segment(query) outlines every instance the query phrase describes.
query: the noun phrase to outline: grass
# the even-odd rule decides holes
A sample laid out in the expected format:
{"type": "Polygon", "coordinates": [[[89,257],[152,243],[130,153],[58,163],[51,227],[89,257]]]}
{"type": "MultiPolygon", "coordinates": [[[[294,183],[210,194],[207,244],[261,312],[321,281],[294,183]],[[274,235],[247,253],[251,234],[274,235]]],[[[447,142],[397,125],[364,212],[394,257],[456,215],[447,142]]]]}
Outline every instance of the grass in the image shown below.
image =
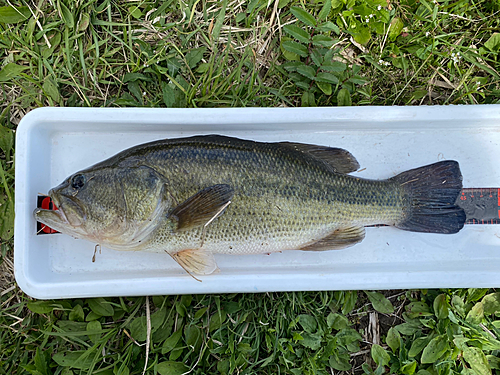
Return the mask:
{"type": "Polygon", "coordinates": [[[18,289],[13,278],[13,241],[14,131],[21,118],[30,110],[38,106],[176,107],[480,104],[499,103],[500,5],[499,1],[327,0],[304,2],[297,0],[206,1],[200,0],[133,1],[55,0],[29,1],[0,1],[0,47],[2,60],[0,74],[0,232],[1,244],[0,373],[11,374],[194,374],[332,374],[341,372],[359,374],[488,374],[499,370],[500,296],[494,290],[474,289],[362,292],[325,292],[146,297],[48,301],[33,301],[18,289]]]}

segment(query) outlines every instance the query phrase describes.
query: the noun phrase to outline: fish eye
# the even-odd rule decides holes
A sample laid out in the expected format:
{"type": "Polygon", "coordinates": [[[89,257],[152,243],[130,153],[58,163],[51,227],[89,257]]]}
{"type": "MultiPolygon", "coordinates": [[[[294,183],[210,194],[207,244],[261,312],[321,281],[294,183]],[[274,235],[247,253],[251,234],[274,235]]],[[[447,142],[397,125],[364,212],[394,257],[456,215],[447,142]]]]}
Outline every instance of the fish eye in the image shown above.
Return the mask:
{"type": "Polygon", "coordinates": [[[75,189],[79,189],[83,187],[86,181],[85,176],[81,174],[80,174],[73,176],[73,177],[71,181],[71,186],[75,189]]]}

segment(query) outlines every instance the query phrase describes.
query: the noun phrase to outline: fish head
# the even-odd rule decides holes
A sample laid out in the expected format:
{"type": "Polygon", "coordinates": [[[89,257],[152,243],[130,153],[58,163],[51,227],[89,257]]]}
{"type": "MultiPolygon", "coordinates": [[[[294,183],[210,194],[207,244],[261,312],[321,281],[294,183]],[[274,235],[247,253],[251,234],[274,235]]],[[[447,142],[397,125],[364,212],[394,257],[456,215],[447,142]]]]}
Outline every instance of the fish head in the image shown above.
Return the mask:
{"type": "Polygon", "coordinates": [[[124,231],[125,221],[125,199],[122,192],[119,173],[110,168],[81,171],[70,176],[58,186],[50,190],[48,194],[58,209],[54,210],[36,209],[34,214],[36,219],[42,223],[62,233],[68,234],[74,237],[88,239],[102,244],[107,237],[116,235],[124,231]]]}
{"type": "Polygon", "coordinates": [[[111,165],[93,167],[76,173],[70,176],[58,186],[49,191],[49,195],[59,210],[52,210],[36,209],[34,213],[36,220],[58,231],[75,237],[89,240],[116,249],[127,250],[144,241],[161,222],[165,212],[171,209],[172,200],[167,190],[164,178],[153,169],[142,165],[111,165]]]}

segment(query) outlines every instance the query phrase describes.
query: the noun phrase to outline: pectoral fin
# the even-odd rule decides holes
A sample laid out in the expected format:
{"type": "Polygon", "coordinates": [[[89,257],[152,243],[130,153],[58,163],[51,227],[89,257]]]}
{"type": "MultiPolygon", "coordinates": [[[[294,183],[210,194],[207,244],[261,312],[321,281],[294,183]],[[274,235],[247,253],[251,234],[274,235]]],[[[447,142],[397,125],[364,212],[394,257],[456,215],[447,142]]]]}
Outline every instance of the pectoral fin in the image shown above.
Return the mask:
{"type": "Polygon", "coordinates": [[[234,190],[229,185],[221,184],[208,187],[195,194],[179,205],[171,212],[169,216],[178,222],[176,231],[183,231],[207,225],[223,212],[225,208],[229,205],[234,194],[234,190]]]}
{"type": "Polygon", "coordinates": [[[360,242],[364,239],[365,235],[365,228],[357,226],[348,227],[337,229],[325,237],[315,242],[300,249],[300,250],[311,251],[320,251],[338,249],[342,249],[353,245],[360,242]]]}
{"type": "Polygon", "coordinates": [[[190,274],[205,275],[211,274],[218,269],[215,259],[212,253],[208,251],[201,249],[187,249],[189,250],[184,250],[171,255],[174,260],[185,270],[190,274]]]}

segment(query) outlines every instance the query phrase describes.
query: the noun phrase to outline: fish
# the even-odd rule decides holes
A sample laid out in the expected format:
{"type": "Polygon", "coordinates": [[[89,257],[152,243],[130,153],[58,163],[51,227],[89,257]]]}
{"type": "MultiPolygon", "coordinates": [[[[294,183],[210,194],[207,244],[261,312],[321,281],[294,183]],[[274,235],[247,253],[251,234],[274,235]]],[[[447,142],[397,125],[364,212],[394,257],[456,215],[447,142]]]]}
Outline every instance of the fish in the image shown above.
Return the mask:
{"type": "Polygon", "coordinates": [[[364,239],[366,226],[382,224],[413,232],[455,234],[463,228],[466,218],[464,210],[455,204],[462,187],[462,175],[457,161],[447,160],[409,170],[387,179],[376,180],[364,179],[350,174],[361,167],[351,152],[340,148],[292,142],[265,143],[219,135],[205,135],[155,141],[130,148],[88,168],[72,174],[58,186],[50,190],[49,195],[59,210],[35,209],[34,216],[36,220],[60,232],[116,250],[167,253],[190,275],[210,275],[218,269],[214,254],[242,255],[278,252],[286,250],[323,251],[342,249],[355,245],[364,239]]]}

